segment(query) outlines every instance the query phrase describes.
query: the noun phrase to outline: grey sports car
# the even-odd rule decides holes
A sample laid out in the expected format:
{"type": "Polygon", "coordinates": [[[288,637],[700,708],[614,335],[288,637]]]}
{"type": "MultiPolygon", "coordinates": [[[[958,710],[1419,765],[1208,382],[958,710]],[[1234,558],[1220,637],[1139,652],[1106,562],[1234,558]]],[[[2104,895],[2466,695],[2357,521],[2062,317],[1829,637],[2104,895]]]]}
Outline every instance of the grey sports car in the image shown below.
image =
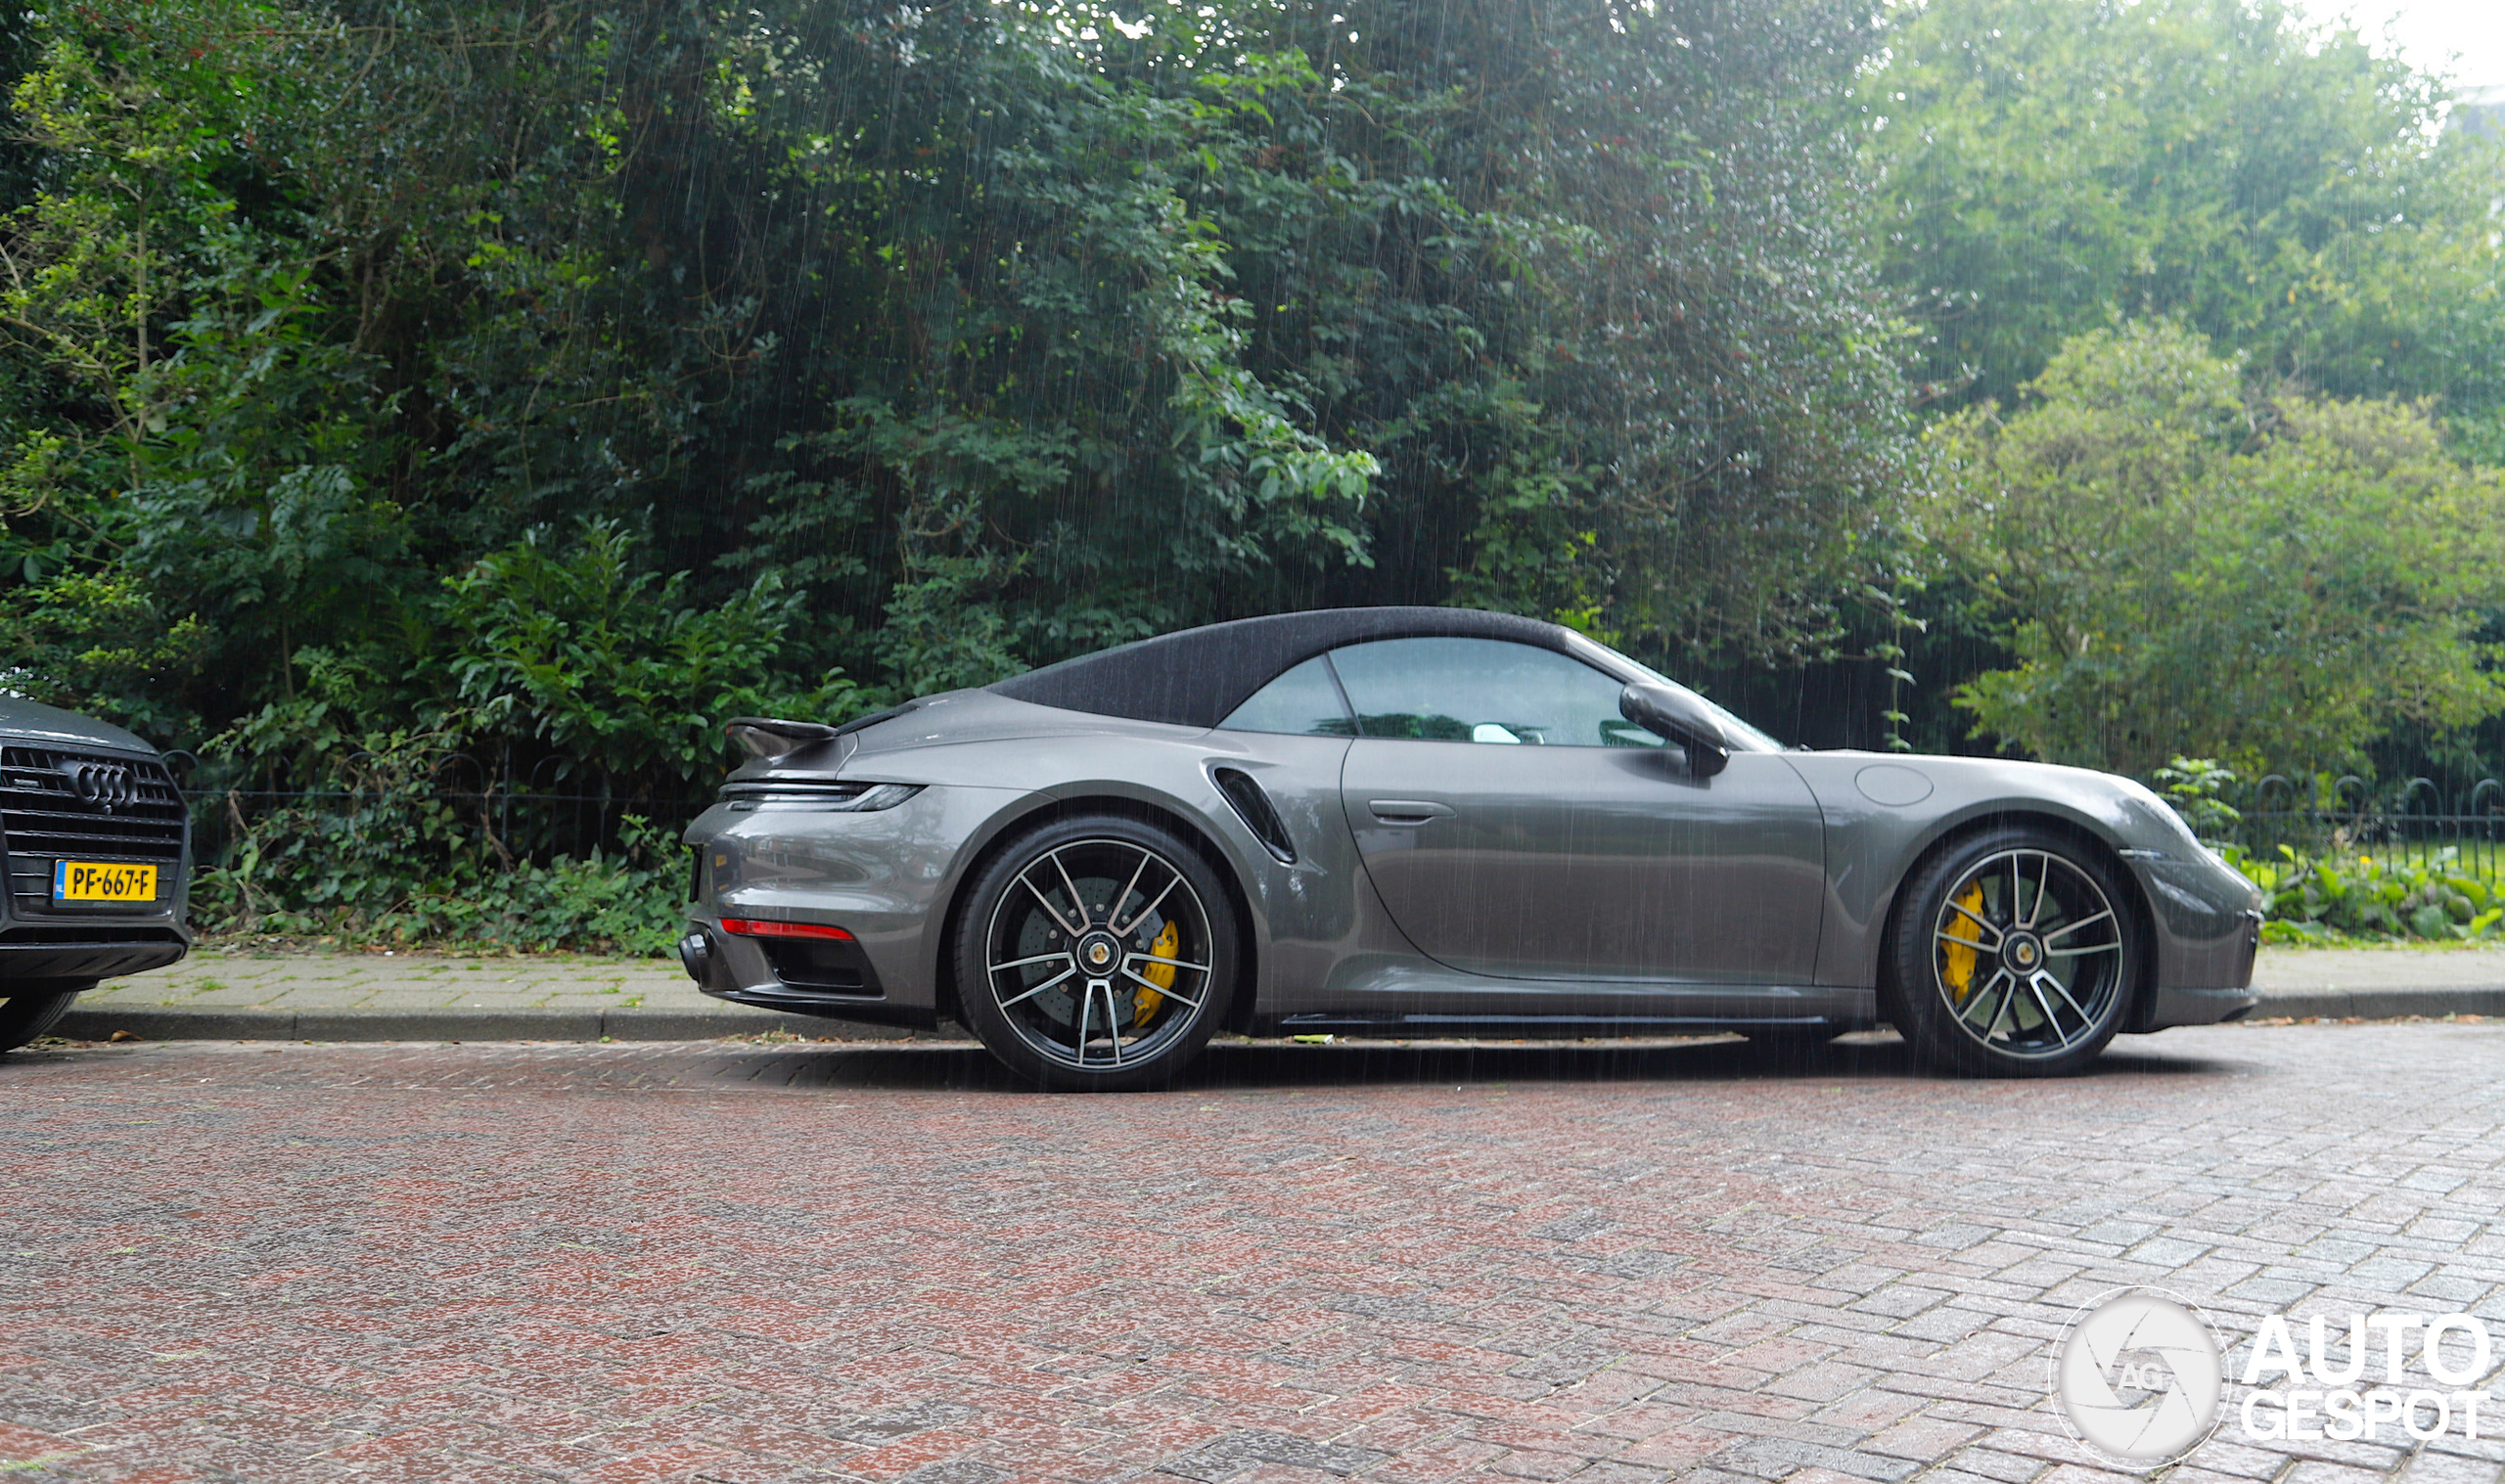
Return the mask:
{"type": "Polygon", "coordinates": [[[153,747],[120,728],[49,706],[0,696],[0,852],[5,854],[6,890],[0,893],[0,1051],[21,1046],[54,1024],[79,993],[105,978],[169,965],[184,956],[191,939],[184,922],[189,862],[188,813],[174,782],[153,747]]]}
{"type": "Polygon", "coordinates": [[[2033,1076],[2078,1070],[2118,1033],[2231,1019],[2246,1012],[2261,898],[2149,791],[2118,776],[2013,761],[1793,750],[1637,662],[1569,629],[1522,617],[1463,609],[1392,607],[1306,612],[1222,623],[1108,650],[977,689],[934,695],[841,727],[747,717],[729,727],[751,754],[687,834],[696,862],[684,965],[706,991],[727,1000],[834,1018],[922,1026],[954,1017],[1015,1070],[1048,1088],[1113,1090],[1164,1085],[1219,1028],[1258,1034],[1597,1036],[1736,1030],[1754,1036],[1824,1037],[1890,1021],[1928,1062],[1965,1072],[2033,1076]]]}

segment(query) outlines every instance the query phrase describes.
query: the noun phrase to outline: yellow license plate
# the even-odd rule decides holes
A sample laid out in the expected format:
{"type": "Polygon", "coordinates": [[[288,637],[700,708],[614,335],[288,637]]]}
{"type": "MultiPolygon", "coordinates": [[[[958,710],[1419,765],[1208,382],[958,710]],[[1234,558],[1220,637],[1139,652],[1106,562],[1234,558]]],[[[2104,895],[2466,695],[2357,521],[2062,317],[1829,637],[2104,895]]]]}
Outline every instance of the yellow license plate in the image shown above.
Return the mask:
{"type": "Polygon", "coordinates": [[[120,863],[93,863],[63,860],[57,862],[51,898],[57,902],[81,901],[121,902],[153,901],[158,893],[158,866],[120,863]]]}

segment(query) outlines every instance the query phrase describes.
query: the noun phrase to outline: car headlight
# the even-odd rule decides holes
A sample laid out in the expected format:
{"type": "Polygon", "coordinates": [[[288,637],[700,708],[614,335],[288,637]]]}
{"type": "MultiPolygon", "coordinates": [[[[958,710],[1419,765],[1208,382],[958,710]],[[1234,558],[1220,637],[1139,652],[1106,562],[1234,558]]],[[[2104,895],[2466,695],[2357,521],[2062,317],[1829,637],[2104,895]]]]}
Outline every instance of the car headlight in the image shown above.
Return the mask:
{"type": "Polygon", "coordinates": [[[2182,849],[2173,851],[2140,847],[2118,849],[2116,853],[2125,861],[2166,862],[2179,860],[2204,862],[2231,875],[2241,876],[2234,866],[2213,848],[2195,837],[2186,841],[2182,849]]]}

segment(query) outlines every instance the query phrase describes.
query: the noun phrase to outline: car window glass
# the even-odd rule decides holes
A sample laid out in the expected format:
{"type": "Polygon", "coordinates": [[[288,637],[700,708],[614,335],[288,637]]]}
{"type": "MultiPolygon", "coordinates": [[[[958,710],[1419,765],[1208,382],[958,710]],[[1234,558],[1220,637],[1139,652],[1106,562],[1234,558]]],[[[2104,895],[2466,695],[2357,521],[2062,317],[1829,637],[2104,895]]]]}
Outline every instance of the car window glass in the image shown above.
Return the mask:
{"type": "Polygon", "coordinates": [[[1361,736],[1508,744],[1659,746],[1662,741],[1624,719],[1617,708],[1622,683],[1566,654],[1510,642],[1453,637],[1373,641],[1333,651],[1331,660],[1358,716],[1361,736]]]}
{"type": "Polygon", "coordinates": [[[1297,735],[1354,736],[1356,731],[1323,658],[1317,656],[1285,671],[1248,698],[1219,724],[1222,730],[1297,735]]]}

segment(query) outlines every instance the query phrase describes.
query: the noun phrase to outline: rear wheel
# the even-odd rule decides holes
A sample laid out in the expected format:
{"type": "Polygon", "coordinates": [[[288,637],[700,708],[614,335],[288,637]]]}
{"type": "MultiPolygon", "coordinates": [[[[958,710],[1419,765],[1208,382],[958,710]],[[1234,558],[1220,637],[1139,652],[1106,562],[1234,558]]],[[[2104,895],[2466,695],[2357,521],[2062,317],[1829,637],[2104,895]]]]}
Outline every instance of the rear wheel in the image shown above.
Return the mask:
{"type": "Polygon", "coordinates": [[[1976,1075],[2045,1076],[2076,1072],[2098,1056],[2118,1029],[2145,954],[2142,931],[2128,909],[2126,887],[2110,866],[2076,841],[2046,830],[2011,827],[1977,835],[1928,860],[1907,881],[1889,944],[1893,1017],[1917,1056],[1936,1066],[1976,1075]]]}
{"type": "Polygon", "coordinates": [[[79,993],[94,986],[92,981],[64,984],[58,981],[42,981],[2,987],[10,997],[0,1000],[0,1053],[18,1048],[48,1032],[60,1019],[79,993]]]}
{"type": "Polygon", "coordinates": [[[1011,843],[973,881],[958,930],[955,977],[963,1021],[1004,1063],[1044,1088],[1070,1091],[1127,1091],[1166,1086],[1187,1065],[1216,1028],[1234,987],[1238,932],[1221,881],[1200,855],[1166,830],[1118,816],[1088,816],[1057,822],[1011,843]]]}

